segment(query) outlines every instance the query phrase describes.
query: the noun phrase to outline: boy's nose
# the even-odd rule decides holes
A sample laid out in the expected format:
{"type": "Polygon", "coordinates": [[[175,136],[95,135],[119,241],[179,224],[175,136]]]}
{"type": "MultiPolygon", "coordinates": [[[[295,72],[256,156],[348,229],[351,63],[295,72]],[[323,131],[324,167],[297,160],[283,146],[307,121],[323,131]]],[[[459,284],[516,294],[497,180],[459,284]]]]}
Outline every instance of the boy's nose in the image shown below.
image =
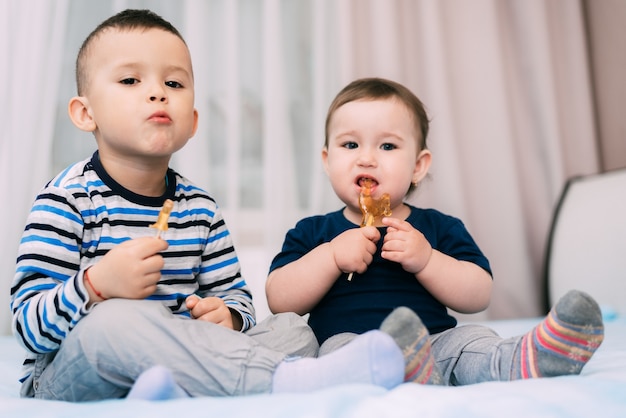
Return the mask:
{"type": "Polygon", "coordinates": [[[150,102],[167,102],[167,90],[163,84],[159,81],[156,81],[152,83],[146,83],[147,91],[150,102]]]}

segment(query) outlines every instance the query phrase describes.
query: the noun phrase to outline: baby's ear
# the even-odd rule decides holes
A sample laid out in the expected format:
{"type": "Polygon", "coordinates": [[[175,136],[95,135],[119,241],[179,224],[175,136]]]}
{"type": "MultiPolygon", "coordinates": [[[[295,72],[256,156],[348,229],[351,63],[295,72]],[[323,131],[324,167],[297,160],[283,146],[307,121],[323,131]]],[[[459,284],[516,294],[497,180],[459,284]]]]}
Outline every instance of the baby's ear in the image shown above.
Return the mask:
{"type": "Polygon", "coordinates": [[[97,126],[91,112],[87,98],[82,96],[76,96],[69,100],[68,109],[69,116],[75,126],[80,129],[87,132],[91,132],[95,131],[97,126]]]}
{"type": "Polygon", "coordinates": [[[412,180],[412,183],[416,185],[427,175],[432,160],[432,156],[430,150],[424,149],[419,153],[417,158],[412,180]]]}

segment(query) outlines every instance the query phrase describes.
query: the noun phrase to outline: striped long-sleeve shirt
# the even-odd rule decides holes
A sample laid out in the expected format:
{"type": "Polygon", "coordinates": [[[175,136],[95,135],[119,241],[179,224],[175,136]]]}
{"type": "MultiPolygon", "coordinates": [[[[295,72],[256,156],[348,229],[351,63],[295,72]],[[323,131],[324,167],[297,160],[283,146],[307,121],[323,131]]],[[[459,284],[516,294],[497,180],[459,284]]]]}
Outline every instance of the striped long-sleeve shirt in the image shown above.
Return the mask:
{"type": "Polygon", "coordinates": [[[164,200],[168,198],[174,200],[174,207],[169,218],[168,230],[161,235],[170,245],[162,254],[165,263],[156,291],[149,299],[160,300],[175,313],[189,315],[184,302],[189,295],[196,294],[201,297],[214,296],[222,298],[228,307],[237,311],[243,319],[243,332],[256,323],[251,294],[240,272],[240,267],[229,232],[216,203],[208,194],[171,169],[167,173],[167,190],[164,196],[156,198],[137,195],[122,187],[106,173],[96,152],[91,158],[72,165],[49,182],[38,195],[32,207],[19,248],[15,277],[11,289],[11,304],[14,333],[29,353],[24,365],[27,376],[36,355],[56,352],[72,328],[91,310],[87,305],[89,297],[83,281],[83,272],[116,245],[127,240],[144,236],[154,236],[157,232],[148,226],[156,222],[164,200]]]}

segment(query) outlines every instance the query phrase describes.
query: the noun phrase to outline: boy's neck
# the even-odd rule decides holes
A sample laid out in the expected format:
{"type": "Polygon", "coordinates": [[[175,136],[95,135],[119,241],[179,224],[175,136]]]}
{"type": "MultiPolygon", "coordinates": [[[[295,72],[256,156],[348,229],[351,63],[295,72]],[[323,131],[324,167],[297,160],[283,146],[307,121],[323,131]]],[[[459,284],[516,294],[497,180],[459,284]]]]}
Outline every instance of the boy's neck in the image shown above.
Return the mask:
{"type": "Polygon", "coordinates": [[[104,158],[100,154],[100,160],[105,170],[115,181],[128,190],[136,194],[149,197],[158,197],[163,195],[166,191],[167,187],[166,180],[169,160],[145,162],[145,161],[124,160],[113,158],[104,158]]]}

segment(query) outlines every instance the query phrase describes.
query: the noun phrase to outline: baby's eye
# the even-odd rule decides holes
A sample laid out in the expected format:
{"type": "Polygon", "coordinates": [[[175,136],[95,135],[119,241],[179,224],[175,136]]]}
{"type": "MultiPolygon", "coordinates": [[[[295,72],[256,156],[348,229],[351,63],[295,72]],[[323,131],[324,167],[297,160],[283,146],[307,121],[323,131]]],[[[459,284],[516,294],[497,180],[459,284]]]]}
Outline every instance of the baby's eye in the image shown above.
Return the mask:
{"type": "Polygon", "coordinates": [[[165,85],[171,88],[181,88],[184,86],[180,83],[175,81],[167,81],[166,80],[165,85]]]}
{"type": "Polygon", "coordinates": [[[394,144],[388,143],[384,143],[386,144],[382,144],[381,147],[382,150],[392,150],[396,149],[396,146],[394,144]]]}
{"type": "Polygon", "coordinates": [[[126,85],[133,85],[138,83],[140,81],[135,78],[130,77],[121,80],[120,83],[126,85]]]}
{"type": "Polygon", "coordinates": [[[355,142],[349,141],[341,145],[345,148],[350,149],[354,149],[358,148],[358,144],[355,142]]]}

